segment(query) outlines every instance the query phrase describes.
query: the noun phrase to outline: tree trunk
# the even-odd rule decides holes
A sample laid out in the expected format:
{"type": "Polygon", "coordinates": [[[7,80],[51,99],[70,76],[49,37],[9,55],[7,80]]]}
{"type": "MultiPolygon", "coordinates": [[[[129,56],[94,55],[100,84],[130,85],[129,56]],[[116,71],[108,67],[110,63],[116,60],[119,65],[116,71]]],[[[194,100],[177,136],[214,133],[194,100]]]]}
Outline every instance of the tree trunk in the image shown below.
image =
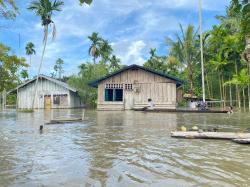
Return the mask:
{"type": "Polygon", "coordinates": [[[219,72],[219,82],[220,94],[221,102],[220,103],[222,109],[222,103],[223,97],[222,93],[221,80],[221,76],[219,72]]]}
{"type": "Polygon", "coordinates": [[[230,101],[230,106],[233,106],[232,99],[232,87],[230,83],[229,87],[230,101]]]}
{"type": "MultiPolygon", "coordinates": [[[[248,101],[249,107],[248,105],[249,108],[249,112],[250,110],[250,84],[248,84],[248,101]]],[[[250,61],[248,64],[248,74],[250,78],[250,61]]]]}
{"type": "Polygon", "coordinates": [[[206,77],[207,87],[208,93],[208,97],[211,98],[211,94],[209,82],[208,75],[206,73],[206,77]]]}
{"type": "MultiPolygon", "coordinates": [[[[237,102],[238,100],[238,107],[241,108],[240,97],[240,95],[238,85],[235,85],[236,92],[235,97],[236,95],[236,104],[237,102]]],[[[235,60],[235,72],[237,76],[238,74],[238,70],[237,63],[235,60]]]]}
{"type": "Polygon", "coordinates": [[[40,73],[44,57],[46,47],[47,43],[48,33],[48,26],[45,26],[44,30],[45,29],[44,35],[45,33],[44,40],[44,44],[41,58],[40,62],[37,76],[36,80],[35,87],[34,95],[32,103],[32,108],[33,110],[35,106],[35,102],[37,94],[37,87],[40,73]]]}
{"type": "Polygon", "coordinates": [[[245,88],[242,89],[243,98],[243,102],[244,112],[246,111],[246,107],[245,98],[245,88]]]}
{"type": "Polygon", "coordinates": [[[238,91],[237,89],[238,104],[238,107],[241,108],[241,98],[240,91],[237,84],[238,91]]]}
{"type": "Polygon", "coordinates": [[[225,109],[226,105],[226,97],[225,92],[224,81],[224,77],[225,76],[221,75],[221,82],[222,90],[223,102],[223,106],[225,109]]]}

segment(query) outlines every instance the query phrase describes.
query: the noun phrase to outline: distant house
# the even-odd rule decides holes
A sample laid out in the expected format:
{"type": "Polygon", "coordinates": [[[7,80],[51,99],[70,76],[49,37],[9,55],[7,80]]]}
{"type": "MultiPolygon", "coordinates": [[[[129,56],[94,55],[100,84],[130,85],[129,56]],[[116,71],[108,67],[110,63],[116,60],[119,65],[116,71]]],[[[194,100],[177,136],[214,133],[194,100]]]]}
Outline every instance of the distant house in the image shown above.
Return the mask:
{"type": "MultiPolygon", "coordinates": [[[[37,87],[37,96],[35,102],[35,107],[33,108],[40,109],[44,109],[69,108],[76,108],[81,106],[81,102],[76,90],[65,83],[52,78],[48,77],[44,75],[40,75],[37,87]]],[[[11,92],[16,91],[17,93],[17,108],[21,109],[32,108],[32,103],[34,95],[36,78],[33,79],[28,81],[21,85],[16,88],[11,92]]]]}
{"type": "Polygon", "coordinates": [[[182,86],[182,81],[176,78],[136,65],[130,65],[114,73],[104,77],[89,84],[92,86],[98,88],[98,93],[97,110],[120,110],[139,109],[148,106],[151,99],[154,104],[154,108],[159,109],[176,109],[178,87],[182,86]]]}

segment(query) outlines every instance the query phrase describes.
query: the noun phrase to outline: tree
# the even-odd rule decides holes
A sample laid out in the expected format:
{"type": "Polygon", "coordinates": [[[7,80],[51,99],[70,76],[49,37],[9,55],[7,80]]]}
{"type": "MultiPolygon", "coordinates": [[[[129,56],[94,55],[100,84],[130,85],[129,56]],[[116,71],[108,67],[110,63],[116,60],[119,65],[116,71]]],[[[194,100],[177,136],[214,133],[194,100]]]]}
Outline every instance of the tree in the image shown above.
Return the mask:
{"type": "Polygon", "coordinates": [[[11,20],[15,19],[17,14],[18,14],[18,9],[16,5],[15,0],[0,0],[0,17],[1,17],[5,19],[11,19],[11,20]]]}
{"type": "Polygon", "coordinates": [[[81,5],[86,4],[90,5],[91,4],[93,0],[79,0],[81,5]]]}
{"type": "Polygon", "coordinates": [[[118,58],[114,55],[113,55],[110,60],[110,66],[109,64],[110,73],[114,72],[120,69],[121,69],[121,67],[120,62],[121,62],[119,58],[118,58]]]}
{"type": "Polygon", "coordinates": [[[111,46],[107,40],[105,40],[101,39],[99,45],[99,53],[101,58],[101,62],[103,63],[107,63],[110,59],[111,53],[112,55],[113,50],[111,46]]]}
{"type": "Polygon", "coordinates": [[[40,63],[37,76],[35,88],[35,93],[32,104],[32,108],[34,108],[34,104],[36,96],[37,89],[37,85],[39,76],[43,61],[45,51],[47,43],[48,35],[48,30],[50,25],[53,25],[52,38],[53,40],[55,37],[56,33],[56,29],[55,24],[52,19],[52,16],[55,11],[61,11],[61,7],[64,3],[61,1],[54,0],[53,3],[49,0],[34,0],[36,1],[32,1],[29,6],[28,9],[35,12],[35,14],[41,18],[41,23],[44,29],[43,45],[44,43],[42,54],[40,63]]]}
{"type": "Polygon", "coordinates": [[[90,54],[93,58],[94,65],[96,62],[96,57],[97,59],[100,55],[100,43],[102,40],[98,35],[98,33],[94,32],[93,32],[91,36],[88,36],[89,40],[92,42],[90,47],[89,50],[89,56],[90,54]]]}
{"type": "Polygon", "coordinates": [[[21,77],[21,78],[25,80],[28,79],[29,75],[28,76],[28,71],[23,69],[20,73],[21,77]]]}
{"type": "Polygon", "coordinates": [[[55,76],[58,75],[58,78],[61,79],[62,77],[62,73],[64,72],[63,67],[64,61],[60,58],[59,57],[56,61],[56,63],[54,67],[55,72],[55,76]]]}
{"type": "Polygon", "coordinates": [[[89,84],[90,82],[102,77],[108,74],[108,69],[106,64],[100,63],[96,64],[87,62],[88,63],[81,64],[79,67],[79,71],[78,75],[73,76],[68,80],[68,84],[72,86],[73,87],[77,88],[79,94],[82,100],[86,105],[88,107],[95,107],[96,105],[97,95],[97,91],[96,89],[89,86],[89,84]]]}
{"type": "Polygon", "coordinates": [[[193,91],[194,89],[194,74],[193,69],[194,71],[194,66],[199,62],[197,59],[199,52],[197,41],[197,32],[194,32],[194,28],[192,25],[188,25],[188,26],[185,32],[181,24],[180,26],[181,34],[182,35],[176,34],[176,41],[170,38],[167,38],[166,41],[167,44],[170,48],[170,54],[176,57],[182,64],[186,66],[188,77],[187,75],[188,80],[190,83],[190,90],[193,91]]]}
{"type": "Polygon", "coordinates": [[[31,65],[31,56],[36,54],[36,52],[34,48],[35,48],[35,46],[32,42],[28,42],[30,43],[27,43],[25,48],[26,50],[26,55],[28,55],[30,59],[30,67],[31,65]]]}
{"type": "Polygon", "coordinates": [[[245,68],[241,70],[239,74],[235,74],[232,79],[232,80],[226,82],[225,85],[232,84],[237,85],[239,86],[241,90],[243,95],[243,99],[244,109],[245,111],[245,105],[246,107],[245,102],[246,101],[245,94],[245,90],[250,83],[250,77],[249,77],[247,68],[245,68]]]}
{"type": "Polygon", "coordinates": [[[0,87],[0,92],[4,90],[4,89],[9,90],[14,88],[19,82],[18,74],[17,74],[20,68],[24,67],[28,67],[28,64],[25,63],[25,59],[24,58],[20,58],[15,55],[11,54],[11,48],[8,47],[1,43],[0,44],[0,87]]]}
{"type": "Polygon", "coordinates": [[[165,72],[166,70],[166,63],[163,62],[165,62],[165,58],[164,57],[160,57],[156,55],[156,50],[155,48],[151,48],[149,52],[150,56],[149,60],[146,62],[145,62],[143,66],[156,71],[165,72]]]}

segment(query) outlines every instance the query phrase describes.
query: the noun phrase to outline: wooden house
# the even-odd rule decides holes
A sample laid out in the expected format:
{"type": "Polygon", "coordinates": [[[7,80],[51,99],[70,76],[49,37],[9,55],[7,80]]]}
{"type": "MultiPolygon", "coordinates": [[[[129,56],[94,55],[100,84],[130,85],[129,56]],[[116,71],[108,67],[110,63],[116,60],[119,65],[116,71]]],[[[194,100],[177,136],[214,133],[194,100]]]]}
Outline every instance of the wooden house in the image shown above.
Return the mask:
{"type": "MultiPolygon", "coordinates": [[[[37,96],[35,102],[35,107],[33,108],[40,109],[44,109],[69,108],[74,108],[81,107],[81,103],[79,95],[77,94],[77,90],[76,90],[65,83],[44,75],[40,75],[38,80],[37,91],[37,96]]],[[[16,91],[17,93],[17,108],[21,109],[25,109],[32,108],[32,103],[34,95],[36,78],[33,79],[28,81],[24,83],[16,88],[11,92],[16,91]]]]}
{"type": "Polygon", "coordinates": [[[114,73],[104,77],[89,84],[92,86],[98,88],[97,110],[121,110],[140,109],[148,106],[150,99],[154,105],[154,109],[176,109],[177,101],[177,93],[178,88],[182,85],[182,81],[178,79],[168,75],[151,70],[141,66],[135,65],[130,65],[114,73]]]}

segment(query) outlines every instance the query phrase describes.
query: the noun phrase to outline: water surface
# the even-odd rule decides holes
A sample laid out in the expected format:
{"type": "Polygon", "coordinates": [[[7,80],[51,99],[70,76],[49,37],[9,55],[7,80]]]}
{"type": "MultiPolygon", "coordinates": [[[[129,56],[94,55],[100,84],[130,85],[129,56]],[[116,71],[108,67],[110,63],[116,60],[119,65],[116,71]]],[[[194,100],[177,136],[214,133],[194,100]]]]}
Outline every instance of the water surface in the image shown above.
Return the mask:
{"type": "Polygon", "coordinates": [[[250,147],[233,143],[229,141],[207,140],[187,140],[170,138],[170,132],[183,125],[190,127],[196,125],[202,128],[208,128],[217,127],[224,131],[239,131],[250,126],[250,116],[247,112],[230,115],[226,114],[188,114],[135,112],[129,111],[117,112],[85,111],[85,121],[72,124],[46,125],[42,134],[38,130],[39,126],[50,119],[60,116],[70,116],[77,117],[82,115],[82,110],[65,110],[37,111],[33,114],[27,113],[18,113],[10,110],[0,113],[0,186],[97,186],[109,186],[113,187],[128,186],[224,186],[250,186],[250,147]]]}

